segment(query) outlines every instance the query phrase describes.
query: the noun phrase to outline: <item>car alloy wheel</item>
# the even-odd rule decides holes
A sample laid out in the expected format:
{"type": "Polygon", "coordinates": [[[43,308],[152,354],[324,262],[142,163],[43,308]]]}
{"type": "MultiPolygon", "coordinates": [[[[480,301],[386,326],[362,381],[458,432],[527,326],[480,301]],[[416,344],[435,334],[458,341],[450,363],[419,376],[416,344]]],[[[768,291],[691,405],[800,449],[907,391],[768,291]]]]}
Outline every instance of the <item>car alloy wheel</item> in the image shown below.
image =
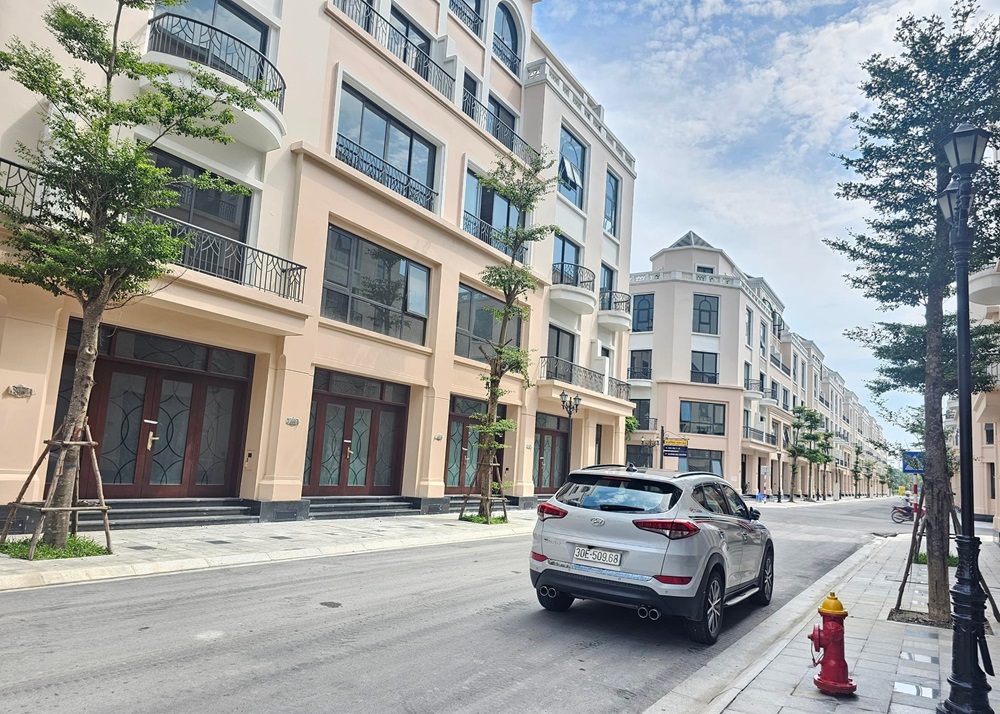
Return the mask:
{"type": "Polygon", "coordinates": [[[719,577],[715,577],[710,580],[706,594],[706,602],[705,611],[706,623],[709,634],[714,637],[717,636],[721,627],[722,613],[724,605],[721,583],[719,577]]]}

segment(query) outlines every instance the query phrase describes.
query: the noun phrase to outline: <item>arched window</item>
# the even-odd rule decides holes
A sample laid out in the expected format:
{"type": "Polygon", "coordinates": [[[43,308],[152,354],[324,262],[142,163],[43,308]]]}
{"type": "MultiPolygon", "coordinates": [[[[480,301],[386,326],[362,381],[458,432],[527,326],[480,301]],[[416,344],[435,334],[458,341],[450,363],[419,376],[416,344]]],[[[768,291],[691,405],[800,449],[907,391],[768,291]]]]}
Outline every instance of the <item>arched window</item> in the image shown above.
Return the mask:
{"type": "Polygon", "coordinates": [[[517,76],[520,70],[520,59],[518,53],[519,46],[517,25],[509,8],[501,2],[497,7],[495,19],[493,49],[493,54],[517,76]]]}
{"type": "Polygon", "coordinates": [[[495,22],[495,34],[501,40],[503,44],[515,54],[518,54],[518,38],[517,27],[511,12],[502,2],[497,7],[495,22]]]}

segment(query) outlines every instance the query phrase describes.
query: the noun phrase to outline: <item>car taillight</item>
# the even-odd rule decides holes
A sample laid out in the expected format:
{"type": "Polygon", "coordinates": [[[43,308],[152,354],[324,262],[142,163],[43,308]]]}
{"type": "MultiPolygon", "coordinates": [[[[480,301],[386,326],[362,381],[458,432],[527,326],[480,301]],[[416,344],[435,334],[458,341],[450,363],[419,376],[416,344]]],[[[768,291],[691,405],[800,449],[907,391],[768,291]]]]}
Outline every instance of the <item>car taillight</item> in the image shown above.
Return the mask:
{"type": "Polygon", "coordinates": [[[538,518],[543,521],[552,518],[564,518],[569,512],[548,503],[541,503],[537,509],[538,518]]]}
{"type": "Polygon", "coordinates": [[[547,560],[546,556],[536,552],[532,551],[531,554],[531,558],[536,561],[540,562],[544,562],[547,560]]]}
{"type": "Polygon", "coordinates": [[[661,534],[671,539],[683,539],[694,535],[699,532],[699,528],[695,523],[685,520],[661,519],[645,519],[643,520],[636,520],[632,522],[637,528],[661,534]]]}
{"type": "Polygon", "coordinates": [[[658,575],[653,577],[654,579],[664,584],[683,585],[689,584],[692,579],[691,577],[662,575],[658,575]]]}

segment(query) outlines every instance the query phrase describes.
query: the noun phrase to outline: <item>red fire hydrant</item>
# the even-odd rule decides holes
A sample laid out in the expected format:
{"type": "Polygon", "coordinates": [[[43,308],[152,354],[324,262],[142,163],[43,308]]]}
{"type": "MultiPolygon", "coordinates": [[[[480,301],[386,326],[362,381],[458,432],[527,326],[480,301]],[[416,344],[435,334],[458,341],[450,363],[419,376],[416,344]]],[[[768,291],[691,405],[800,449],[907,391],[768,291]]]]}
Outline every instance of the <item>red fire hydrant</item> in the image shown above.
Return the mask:
{"type": "Polygon", "coordinates": [[[823,626],[816,625],[808,638],[813,642],[813,649],[817,652],[825,650],[818,660],[813,655],[813,666],[820,664],[822,669],[814,678],[814,683],[820,691],[832,695],[850,695],[856,691],[856,684],[848,677],[848,666],[845,658],[844,621],[848,613],[832,591],[818,610],[823,620],[823,626]]]}

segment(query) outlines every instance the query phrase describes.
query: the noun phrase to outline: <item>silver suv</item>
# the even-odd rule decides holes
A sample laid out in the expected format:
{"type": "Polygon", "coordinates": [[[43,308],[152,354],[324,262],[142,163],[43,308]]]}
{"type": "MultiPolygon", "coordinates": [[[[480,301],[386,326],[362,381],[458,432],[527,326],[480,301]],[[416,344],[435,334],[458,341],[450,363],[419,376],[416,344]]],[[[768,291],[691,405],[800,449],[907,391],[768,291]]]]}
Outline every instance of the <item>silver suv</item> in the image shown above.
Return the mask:
{"type": "Polygon", "coordinates": [[[692,640],[713,645],[720,634],[725,607],[750,598],[761,607],[770,603],[773,590],[774,557],[772,539],[757,510],[749,507],[726,481],[712,474],[638,469],[633,466],[601,465],[573,471],[553,498],[538,506],[530,560],[531,582],[544,609],[560,612],[567,610],[576,598],[594,600],[637,609],[639,617],[657,621],[662,614],[686,617],[692,640]]]}

